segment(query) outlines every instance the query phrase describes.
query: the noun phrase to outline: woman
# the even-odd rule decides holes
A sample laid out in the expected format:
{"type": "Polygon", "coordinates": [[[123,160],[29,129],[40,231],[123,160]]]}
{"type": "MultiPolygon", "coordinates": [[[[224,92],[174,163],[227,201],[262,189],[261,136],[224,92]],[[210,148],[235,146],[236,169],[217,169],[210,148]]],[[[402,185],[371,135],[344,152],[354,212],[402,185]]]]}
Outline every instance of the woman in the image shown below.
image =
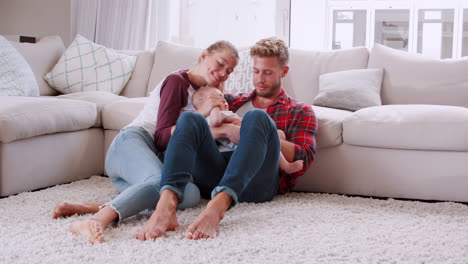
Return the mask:
{"type": "MultiPolygon", "coordinates": [[[[236,48],[227,41],[218,41],[203,51],[197,64],[191,70],[180,70],[171,74],[154,89],[150,96],[150,100],[136,119],[118,134],[108,150],[105,164],[107,173],[120,194],[110,201],[97,203],[91,202],[78,203],[62,202],[55,207],[52,218],[77,214],[96,213],[85,220],[73,222],[70,227],[71,232],[86,236],[91,243],[101,242],[104,240],[103,231],[111,222],[118,221],[136,214],[148,208],[154,209],[159,199],[159,193],[163,155],[173,131],[180,112],[184,108],[192,108],[191,97],[194,92],[201,87],[208,85],[218,87],[226,80],[237,64],[239,57],[236,48]]],[[[200,201],[200,194],[198,188],[192,184],[188,184],[184,190],[184,199],[177,208],[187,208],[195,206],[200,201]]],[[[212,108],[225,103],[223,96],[212,96],[196,111],[205,116],[209,114],[212,108]]]]}

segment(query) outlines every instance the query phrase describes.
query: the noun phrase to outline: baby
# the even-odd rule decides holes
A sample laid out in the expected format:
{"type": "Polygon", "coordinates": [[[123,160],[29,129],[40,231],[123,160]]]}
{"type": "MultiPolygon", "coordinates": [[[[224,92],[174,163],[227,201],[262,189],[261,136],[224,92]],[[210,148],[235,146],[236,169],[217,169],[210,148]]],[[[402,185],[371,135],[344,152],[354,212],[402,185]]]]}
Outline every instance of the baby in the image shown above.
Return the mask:
{"type": "MultiPolygon", "coordinates": [[[[236,114],[231,111],[228,111],[228,106],[226,102],[224,106],[218,107],[213,108],[207,118],[207,121],[210,126],[216,127],[220,125],[224,122],[228,122],[240,125],[241,118],[236,114]]],[[[220,90],[214,87],[207,86],[199,89],[193,95],[192,99],[192,103],[195,109],[199,108],[203,101],[207,100],[213,93],[222,94],[220,90]]],[[[303,160],[298,160],[291,162],[287,161],[283,154],[280,151],[280,156],[279,165],[280,169],[289,174],[299,171],[303,168],[303,160]]],[[[220,139],[222,140],[217,140],[220,144],[220,151],[232,151],[238,146],[226,139],[220,139]]],[[[279,138],[282,139],[286,139],[283,131],[278,130],[279,138]]]]}

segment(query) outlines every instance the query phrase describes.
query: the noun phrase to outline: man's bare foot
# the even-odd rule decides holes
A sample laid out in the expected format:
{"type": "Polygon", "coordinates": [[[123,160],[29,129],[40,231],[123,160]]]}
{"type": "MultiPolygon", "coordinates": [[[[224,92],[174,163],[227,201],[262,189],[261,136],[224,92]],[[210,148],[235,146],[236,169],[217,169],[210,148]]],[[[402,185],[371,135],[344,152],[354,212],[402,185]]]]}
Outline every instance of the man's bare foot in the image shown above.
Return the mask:
{"type": "Polygon", "coordinates": [[[288,174],[294,173],[301,170],[303,167],[303,160],[297,160],[290,163],[284,168],[282,168],[284,172],[286,172],[288,174]]]}
{"type": "Polygon", "coordinates": [[[88,238],[88,239],[92,244],[96,243],[100,243],[104,242],[103,229],[100,223],[91,219],[85,219],[87,220],[78,221],[71,223],[70,227],[70,231],[75,234],[84,236],[88,238]]]}
{"type": "Polygon", "coordinates": [[[60,217],[69,216],[76,214],[87,214],[96,213],[99,211],[99,207],[106,202],[96,202],[98,203],[92,202],[74,202],[62,201],[56,205],[53,211],[52,216],[53,219],[56,219],[60,217]]]}
{"type": "Polygon", "coordinates": [[[187,229],[185,233],[186,238],[195,240],[213,238],[217,236],[219,227],[219,224],[224,217],[225,213],[229,207],[232,201],[232,197],[223,192],[216,194],[213,200],[210,201],[207,206],[203,211],[197,218],[187,229]]]}
{"type": "Polygon", "coordinates": [[[162,236],[168,231],[174,231],[179,225],[177,218],[175,213],[159,213],[159,214],[155,211],[150,218],[143,228],[136,234],[136,238],[143,241],[157,238],[162,236]]]}
{"type": "Polygon", "coordinates": [[[176,208],[178,204],[178,199],[174,192],[168,190],[164,190],[161,194],[161,196],[155,210],[148,221],[145,225],[135,236],[138,240],[148,240],[157,238],[162,236],[168,231],[172,231],[176,229],[179,225],[176,215],[176,208]]]}

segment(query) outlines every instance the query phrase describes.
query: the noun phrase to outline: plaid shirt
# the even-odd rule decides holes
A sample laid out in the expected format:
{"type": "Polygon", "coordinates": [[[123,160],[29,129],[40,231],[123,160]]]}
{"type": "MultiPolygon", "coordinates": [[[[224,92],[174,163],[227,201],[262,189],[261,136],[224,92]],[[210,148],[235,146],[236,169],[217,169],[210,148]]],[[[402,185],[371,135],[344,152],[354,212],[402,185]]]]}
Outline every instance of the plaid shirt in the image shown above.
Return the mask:
{"type": "MultiPolygon", "coordinates": [[[[295,186],[297,178],[302,175],[309,168],[313,161],[316,150],[316,138],[318,126],[313,109],[310,105],[298,101],[288,96],[283,88],[281,93],[273,104],[268,107],[266,111],[276,124],[277,128],[285,132],[287,140],[295,144],[295,153],[294,160],[304,160],[304,166],[302,170],[292,174],[287,174],[280,170],[280,186],[279,193],[285,193],[289,191],[295,186]]],[[[229,110],[235,112],[248,101],[255,97],[255,90],[248,94],[242,94],[238,95],[228,94],[224,94],[229,106],[229,110]]]]}

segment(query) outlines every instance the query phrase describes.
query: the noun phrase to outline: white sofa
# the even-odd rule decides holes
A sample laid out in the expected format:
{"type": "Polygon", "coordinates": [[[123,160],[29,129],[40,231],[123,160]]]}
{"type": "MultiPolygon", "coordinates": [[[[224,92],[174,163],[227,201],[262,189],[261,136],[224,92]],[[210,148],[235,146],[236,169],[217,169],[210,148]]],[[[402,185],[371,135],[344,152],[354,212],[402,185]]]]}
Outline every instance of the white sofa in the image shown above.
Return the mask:
{"type": "MultiPolygon", "coordinates": [[[[298,181],[295,190],[302,191],[429,200],[444,200],[468,202],[468,132],[468,75],[464,73],[468,67],[468,60],[444,61],[427,59],[417,54],[411,54],[378,46],[370,51],[364,47],[328,52],[290,49],[290,71],[283,84],[289,95],[311,104],[319,90],[319,75],[326,73],[352,69],[383,68],[384,72],[381,95],[383,105],[365,108],[354,112],[324,107],[313,106],[319,122],[318,147],[315,163],[298,181]]],[[[119,96],[103,92],[82,93],[59,95],[42,80],[41,76],[51,69],[65,48],[58,37],[46,37],[36,44],[13,43],[31,65],[41,87],[41,96],[33,98],[17,97],[0,97],[0,195],[4,196],[86,178],[92,175],[104,174],[104,159],[106,151],[118,131],[132,120],[143,107],[146,97],[160,80],[175,69],[191,67],[196,61],[201,49],[160,42],[154,51],[122,51],[139,57],[131,79],[119,96]]]]}

